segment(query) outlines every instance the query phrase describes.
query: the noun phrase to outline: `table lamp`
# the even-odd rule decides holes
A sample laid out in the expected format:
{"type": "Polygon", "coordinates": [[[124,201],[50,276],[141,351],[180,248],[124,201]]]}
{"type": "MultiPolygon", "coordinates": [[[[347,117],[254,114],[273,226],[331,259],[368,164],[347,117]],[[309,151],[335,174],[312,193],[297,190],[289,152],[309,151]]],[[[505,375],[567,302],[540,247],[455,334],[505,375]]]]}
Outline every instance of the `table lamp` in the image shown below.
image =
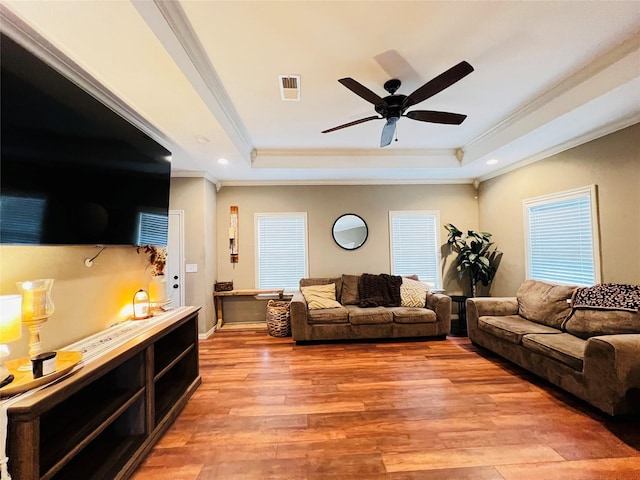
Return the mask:
{"type": "Polygon", "coordinates": [[[6,344],[21,338],[21,311],[22,299],[21,295],[2,295],[0,298],[0,383],[10,374],[4,363],[5,358],[9,356],[9,349],[6,344]]]}
{"type": "Polygon", "coordinates": [[[133,299],[133,320],[141,319],[145,319],[149,317],[150,302],[148,293],[144,290],[140,289],[134,294],[133,299]]]}

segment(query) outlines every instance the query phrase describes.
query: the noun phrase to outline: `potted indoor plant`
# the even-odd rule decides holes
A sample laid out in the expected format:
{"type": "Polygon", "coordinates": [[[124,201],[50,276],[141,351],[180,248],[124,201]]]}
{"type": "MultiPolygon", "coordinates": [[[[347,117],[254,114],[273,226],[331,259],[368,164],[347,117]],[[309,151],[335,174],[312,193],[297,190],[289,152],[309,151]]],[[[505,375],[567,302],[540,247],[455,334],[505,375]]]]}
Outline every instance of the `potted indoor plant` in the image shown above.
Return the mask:
{"type": "Polygon", "coordinates": [[[478,232],[471,230],[464,233],[452,224],[445,224],[445,228],[449,232],[447,242],[449,253],[457,253],[456,266],[459,281],[467,275],[470,284],[472,297],[476,297],[478,282],[488,288],[495,276],[502,254],[491,240],[491,234],[486,232],[478,232]]]}

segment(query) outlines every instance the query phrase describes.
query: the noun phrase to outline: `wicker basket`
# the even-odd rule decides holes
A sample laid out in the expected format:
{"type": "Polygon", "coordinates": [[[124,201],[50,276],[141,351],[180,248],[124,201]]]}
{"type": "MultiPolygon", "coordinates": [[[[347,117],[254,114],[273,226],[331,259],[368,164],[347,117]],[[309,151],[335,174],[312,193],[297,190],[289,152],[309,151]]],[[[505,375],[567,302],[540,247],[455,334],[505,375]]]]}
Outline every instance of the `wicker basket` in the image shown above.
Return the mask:
{"type": "Polygon", "coordinates": [[[290,314],[289,309],[290,305],[290,301],[283,301],[269,300],[267,304],[267,311],[266,318],[269,336],[278,337],[286,337],[291,335],[290,314]]]}

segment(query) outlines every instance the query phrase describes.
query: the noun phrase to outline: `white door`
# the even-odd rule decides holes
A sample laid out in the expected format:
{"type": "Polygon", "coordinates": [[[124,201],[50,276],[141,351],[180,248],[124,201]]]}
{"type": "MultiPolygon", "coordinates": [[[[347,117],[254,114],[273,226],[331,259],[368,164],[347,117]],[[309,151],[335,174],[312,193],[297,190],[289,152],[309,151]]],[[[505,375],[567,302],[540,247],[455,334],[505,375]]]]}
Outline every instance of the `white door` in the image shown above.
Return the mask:
{"type": "Polygon", "coordinates": [[[167,284],[170,301],[167,308],[174,308],[184,306],[185,301],[184,282],[185,273],[184,250],[184,210],[169,210],[168,233],[167,258],[167,284]]]}

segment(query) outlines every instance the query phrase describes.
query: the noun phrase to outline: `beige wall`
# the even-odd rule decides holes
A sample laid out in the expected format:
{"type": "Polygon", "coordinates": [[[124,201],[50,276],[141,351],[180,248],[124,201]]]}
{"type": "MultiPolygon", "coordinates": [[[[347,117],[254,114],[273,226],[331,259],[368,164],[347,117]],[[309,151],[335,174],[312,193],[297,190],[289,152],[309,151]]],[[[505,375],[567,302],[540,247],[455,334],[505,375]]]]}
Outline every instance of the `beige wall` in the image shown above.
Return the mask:
{"type": "MultiPolygon", "coordinates": [[[[119,246],[107,247],[96,259],[90,269],[83,262],[97,254],[100,248],[84,246],[65,247],[43,246],[0,246],[0,294],[19,294],[15,282],[41,278],[53,278],[52,298],[55,306],[54,313],[43,326],[41,336],[43,352],[59,348],[104,329],[117,322],[125,320],[131,315],[132,299],[135,292],[141,288],[147,289],[151,274],[147,268],[148,256],[136,253],[136,247],[119,246]]],[[[27,355],[29,337],[27,329],[23,326],[21,339],[9,344],[11,352],[10,358],[19,358],[27,355]]]]}
{"type": "MultiPolygon", "coordinates": [[[[185,211],[185,262],[198,265],[198,273],[186,273],[185,284],[185,304],[201,306],[199,333],[210,333],[216,323],[211,296],[215,280],[233,280],[236,288],[255,288],[253,213],[306,211],[308,215],[310,276],[336,275],[340,273],[389,272],[388,210],[440,210],[440,224],[452,223],[461,229],[481,229],[491,232],[504,255],[491,295],[513,295],[525,277],[522,199],[592,184],[598,184],[600,214],[603,281],[640,284],[640,255],[636,253],[640,230],[640,125],[632,127],[482,183],[476,200],[476,190],[470,185],[225,187],[216,194],[214,184],[203,178],[172,178],[170,209],[185,211]],[[358,213],[368,222],[369,238],[363,247],[351,252],[340,249],[332,240],[331,227],[337,216],[347,212],[358,213]],[[233,267],[229,262],[227,237],[230,205],[240,206],[240,263],[233,267]]],[[[96,247],[62,247],[0,246],[0,294],[18,294],[15,282],[38,278],[54,278],[53,297],[57,309],[42,330],[43,349],[49,350],[61,347],[127,318],[133,294],[138,288],[146,288],[150,277],[145,256],[137,254],[135,247],[108,247],[96,260],[91,268],[86,268],[83,261],[99,252],[96,247]]],[[[28,335],[24,328],[22,340],[10,343],[11,358],[25,356],[28,350],[28,335]]],[[[460,291],[456,281],[443,285],[451,294],[460,291]]],[[[446,240],[446,231],[441,227],[441,243],[446,240]]]]}
{"type": "MultiPolygon", "coordinates": [[[[235,288],[256,288],[254,213],[307,212],[309,248],[309,276],[317,277],[338,275],[342,273],[390,273],[388,211],[393,210],[440,210],[440,224],[453,223],[460,228],[477,229],[477,212],[476,191],[472,185],[403,185],[399,186],[271,186],[249,187],[223,187],[218,194],[217,222],[220,226],[217,239],[220,246],[218,253],[218,279],[222,281],[233,280],[235,288]],[[337,217],[345,213],[356,213],[365,220],[369,228],[369,237],[362,247],[352,252],[337,247],[331,236],[331,228],[337,217]],[[234,266],[229,261],[228,238],[229,212],[230,206],[239,206],[239,263],[234,266]]],[[[446,230],[441,228],[441,242],[446,240],[446,230]]],[[[455,290],[458,285],[444,285],[455,290]]]]}
{"type": "Polygon", "coordinates": [[[640,284],[640,255],[637,251],[640,237],[640,125],[636,125],[482,183],[479,189],[479,222],[481,229],[492,233],[504,255],[491,291],[494,296],[513,295],[525,277],[523,210],[522,200],[594,184],[598,189],[602,268],[602,282],[612,282],[640,284]]]}
{"type": "Polygon", "coordinates": [[[216,322],[212,298],[213,286],[217,269],[215,224],[215,215],[217,203],[215,185],[205,178],[172,178],[170,208],[184,211],[185,264],[197,264],[198,272],[187,273],[183,284],[185,291],[185,304],[203,307],[199,316],[199,333],[204,335],[212,330],[216,322]]]}

